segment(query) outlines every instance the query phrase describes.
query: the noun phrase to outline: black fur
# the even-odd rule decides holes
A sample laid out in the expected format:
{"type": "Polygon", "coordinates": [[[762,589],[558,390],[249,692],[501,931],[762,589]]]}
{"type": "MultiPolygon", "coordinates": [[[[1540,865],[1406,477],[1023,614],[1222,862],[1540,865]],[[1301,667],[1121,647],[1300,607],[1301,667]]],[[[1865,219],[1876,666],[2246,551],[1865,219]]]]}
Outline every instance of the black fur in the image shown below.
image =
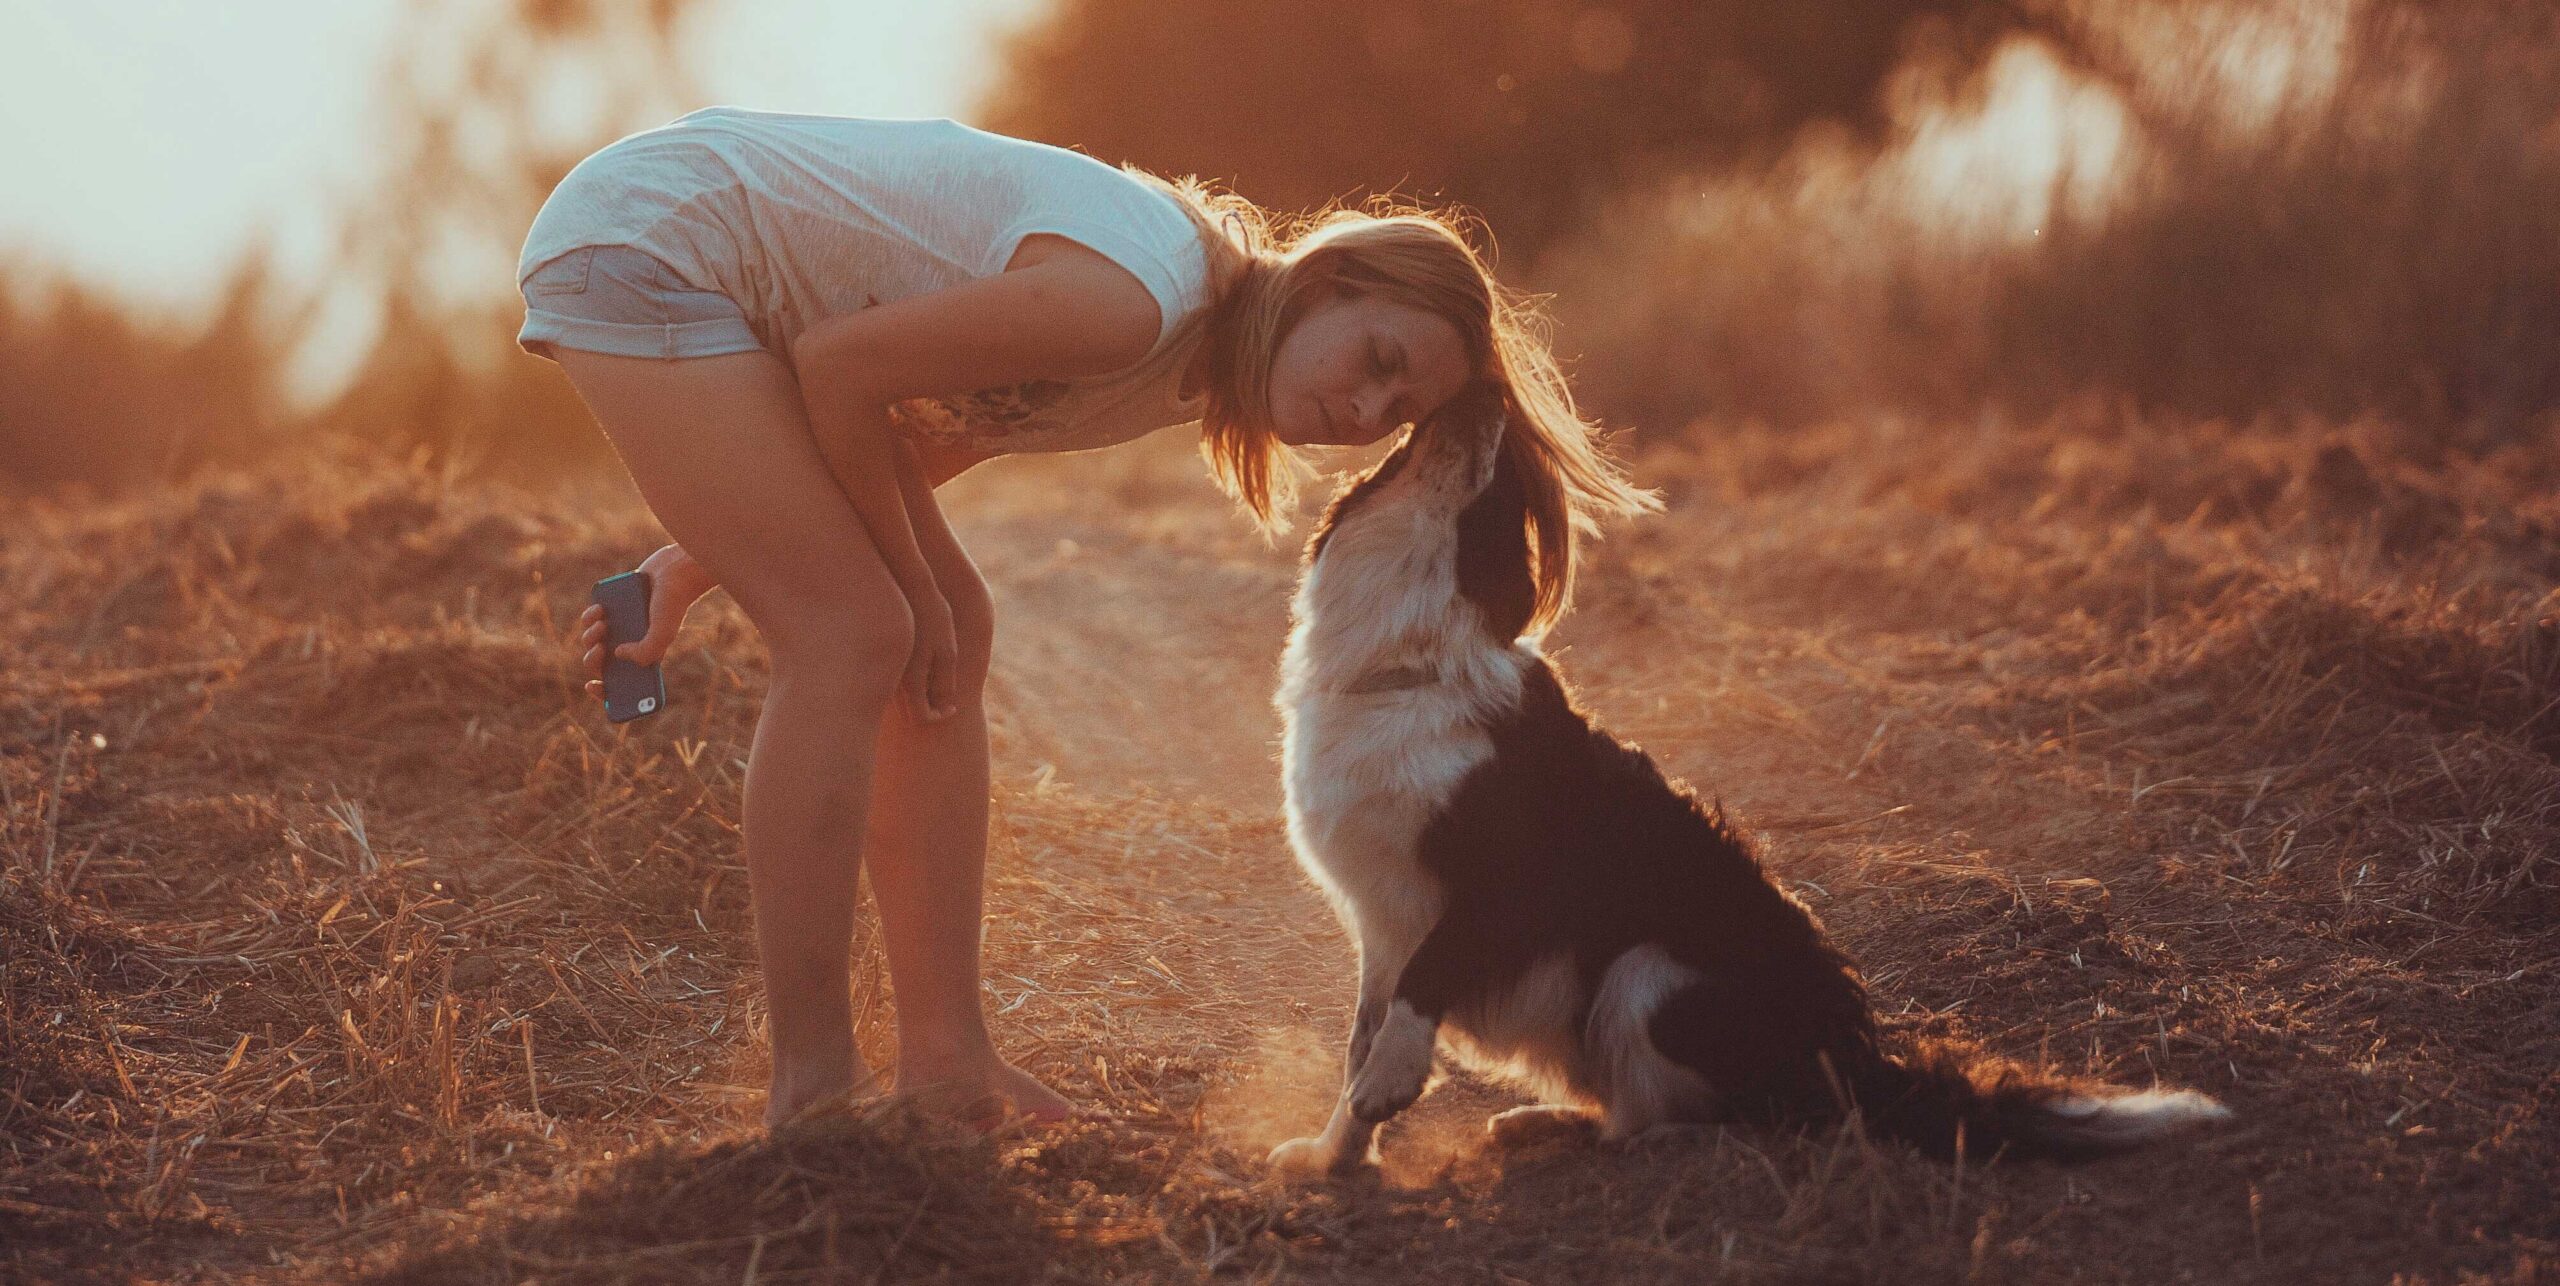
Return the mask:
{"type": "Polygon", "coordinates": [[[1409,964],[1396,994],[1428,1018],[1461,1023],[1469,1005],[1508,990],[1535,961],[1561,954],[1573,959],[1585,998],[1621,953],[1650,943],[1705,978],[1672,994],[1652,1018],[1648,1032],[1657,1050],[1708,1080],[1728,1118],[1789,1125],[1836,1121],[1854,1103],[1872,1128],[1942,1157],[1954,1156],[1960,1127],[1966,1153],[2074,1157],[2097,1154],[2040,1109],[2070,1087],[2001,1073],[1978,1078],[1955,1058],[1929,1050],[1904,1060],[1885,1052],[1863,985],[1850,961],[1829,943],[1814,915],[1779,889],[1723,815],[1664,778],[1648,756],[1597,728],[1573,704],[1551,666],[1532,667],[1520,709],[1491,728],[1495,755],[1464,784],[1421,839],[1421,860],[1446,892],[1442,917],[1409,964]]]}
{"type": "Polygon", "coordinates": [[[1494,640],[1507,644],[1524,633],[1535,610],[1536,593],[1530,561],[1526,493],[1509,452],[1499,454],[1491,482],[1459,516],[1456,570],[1459,593],[1478,607],[1494,640]]]}

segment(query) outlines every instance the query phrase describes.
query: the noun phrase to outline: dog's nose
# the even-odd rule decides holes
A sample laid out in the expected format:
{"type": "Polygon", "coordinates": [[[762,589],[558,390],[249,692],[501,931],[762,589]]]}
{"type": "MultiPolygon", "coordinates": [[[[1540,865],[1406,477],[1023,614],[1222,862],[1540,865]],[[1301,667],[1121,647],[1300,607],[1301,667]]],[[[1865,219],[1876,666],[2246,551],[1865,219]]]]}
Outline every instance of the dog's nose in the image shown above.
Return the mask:
{"type": "Polygon", "coordinates": [[[1382,391],[1373,388],[1354,395],[1351,404],[1351,409],[1361,432],[1373,438],[1383,434],[1389,426],[1382,422],[1384,409],[1388,404],[1388,399],[1382,391]]]}

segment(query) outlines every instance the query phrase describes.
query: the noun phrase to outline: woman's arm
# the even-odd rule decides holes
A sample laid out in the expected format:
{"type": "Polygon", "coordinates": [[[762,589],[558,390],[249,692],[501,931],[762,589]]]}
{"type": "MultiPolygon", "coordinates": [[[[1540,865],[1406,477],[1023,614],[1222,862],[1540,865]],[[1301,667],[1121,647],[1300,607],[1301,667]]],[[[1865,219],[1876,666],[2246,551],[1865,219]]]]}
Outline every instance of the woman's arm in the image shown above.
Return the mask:
{"type": "Polygon", "coordinates": [[[907,510],[907,492],[925,484],[918,461],[894,439],[887,405],[907,398],[961,393],[1035,379],[1074,378],[1132,366],[1152,349],[1161,325],[1161,309],[1137,278],[1098,252],[1055,237],[1052,244],[1027,244],[1016,268],[931,293],[820,320],[794,341],[792,353],[809,425],[828,468],[855,508],[915,615],[917,642],[907,677],[908,693],[930,718],[948,712],[957,659],[950,606],[934,581],[907,510]]]}
{"type": "Polygon", "coordinates": [[[825,376],[813,380],[805,368],[801,380],[809,421],[818,447],[831,473],[862,519],[891,574],[912,605],[935,592],[933,576],[923,556],[905,508],[900,472],[914,467],[894,440],[886,401],[853,393],[825,376]]]}
{"type": "MultiPolygon", "coordinates": [[[[903,399],[957,394],[1039,379],[1066,379],[1105,373],[1134,365],[1152,349],[1161,325],[1161,309],[1137,278],[1098,252],[1056,236],[1041,234],[1026,239],[1013,268],[935,292],[822,319],[798,336],[791,349],[810,425],[839,483],[882,541],[898,539],[880,532],[898,512],[886,455],[893,441],[886,406],[903,399]],[[847,469],[864,469],[875,482],[850,477],[847,469]]],[[[890,567],[904,586],[916,567],[890,567]]],[[[884,547],[884,558],[903,559],[884,547]]]]}
{"type": "Polygon", "coordinates": [[[898,476],[911,525],[936,582],[936,599],[947,611],[929,623],[920,620],[917,653],[923,656],[932,645],[924,676],[925,708],[934,719],[956,712],[966,667],[985,664],[985,652],[992,629],[992,608],[985,585],[964,549],[957,543],[935,495],[937,465],[925,462],[910,444],[901,444],[898,476]],[[927,627],[937,631],[929,641],[922,636],[927,627]]]}

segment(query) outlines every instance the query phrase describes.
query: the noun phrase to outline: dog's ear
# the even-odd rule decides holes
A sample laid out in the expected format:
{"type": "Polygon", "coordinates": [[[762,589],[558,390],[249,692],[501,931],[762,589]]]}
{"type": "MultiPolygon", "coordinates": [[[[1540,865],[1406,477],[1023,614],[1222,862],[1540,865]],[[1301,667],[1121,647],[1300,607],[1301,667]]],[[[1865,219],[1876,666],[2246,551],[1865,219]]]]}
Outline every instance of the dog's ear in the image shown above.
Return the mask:
{"type": "Polygon", "coordinates": [[[1459,595],[1477,606],[1490,633],[1505,646],[1517,639],[1527,627],[1535,611],[1537,595],[1532,573],[1528,534],[1529,500],[1512,451],[1498,440],[1493,453],[1492,475],[1486,486],[1459,516],[1456,568],[1459,595]]]}
{"type": "Polygon", "coordinates": [[[1414,447],[1414,436],[1409,434],[1391,452],[1368,471],[1336,494],[1311,536],[1304,552],[1303,566],[1312,567],[1321,555],[1337,526],[1359,507],[1372,493],[1392,479],[1410,458],[1414,447]]]}

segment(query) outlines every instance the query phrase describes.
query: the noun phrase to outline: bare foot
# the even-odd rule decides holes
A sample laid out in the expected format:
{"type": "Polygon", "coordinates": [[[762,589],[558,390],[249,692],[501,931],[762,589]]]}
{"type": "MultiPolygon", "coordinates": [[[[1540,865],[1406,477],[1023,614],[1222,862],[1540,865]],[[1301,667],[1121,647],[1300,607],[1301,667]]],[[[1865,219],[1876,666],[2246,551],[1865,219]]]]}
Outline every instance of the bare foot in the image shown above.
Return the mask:
{"type": "Polygon", "coordinates": [[[986,1129],[1009,1120],[1038,1124],[1065,1120],[1077,1114],[1073,1104],[1033,1077],[991,1053],[982,1059],[960,1068],[901,1066],[898,1077],[899,1093],[931,1112],[986,1129]]]}
{"type": "Polygon", "coordinates": [[[1018,1114],[1038,1123],[1064,1120],[1076,1115],[1077,1109],[1070,1101],[1027,1073],[1007,1063],[999,1062],[999,1074],[1006,1096],[1018,1114]]]}
{"type": "Polygon", "coordinates": [[[789,1062],[777,1060],[764,1117],[766,1129],[776,1128],[824,1101],[854,1101],[876,1094],[881,1090],[876,1077],[858,1058],[789,1062]]]}

